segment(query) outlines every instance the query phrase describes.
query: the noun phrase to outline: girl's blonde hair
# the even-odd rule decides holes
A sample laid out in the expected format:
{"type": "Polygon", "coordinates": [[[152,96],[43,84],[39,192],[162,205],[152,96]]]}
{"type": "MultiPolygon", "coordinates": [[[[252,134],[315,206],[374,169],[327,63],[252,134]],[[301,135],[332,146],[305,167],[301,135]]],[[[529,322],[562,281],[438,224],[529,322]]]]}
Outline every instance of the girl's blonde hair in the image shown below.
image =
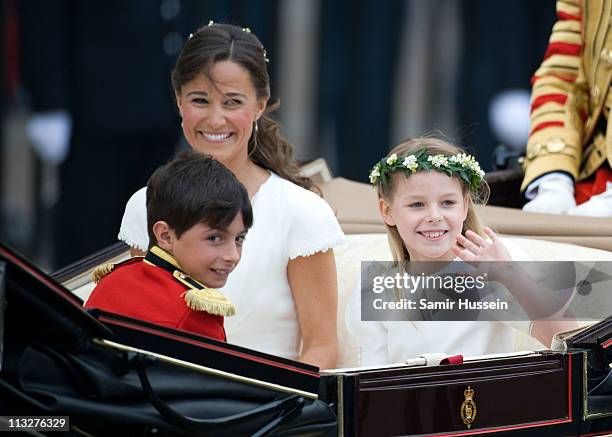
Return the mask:
{"type": "MultiPolygon", "coordinates": [[[[441,139],[423,137],[407,140],[393,147],[387,156],[395,153],[399,157],[403,157],[415,151],[424,149],[428,155],[443,155],[449,157],[464,152],[460,148],[441,139]]],[[[476,191],[472,191],[467,183],[458,176],[452,176],[461,182],[463,195],[468,194],[468,209],[467,216],[463,224],[462,234],[470,230],[484,237],[483,226],[475,210],[475,204],[486,204],[490,191],[484,178],[476,191]]],[[[396,226],[390,226],[385,223],[390,246],[395,261],[400,262],[409,260],[409,254],[396,226]]],[[[395,193],[399,179],[411,176],[409,172],[397,171],[383,183],[379,180],[377,187],[378,197],[390,204],[395,193]]]]}

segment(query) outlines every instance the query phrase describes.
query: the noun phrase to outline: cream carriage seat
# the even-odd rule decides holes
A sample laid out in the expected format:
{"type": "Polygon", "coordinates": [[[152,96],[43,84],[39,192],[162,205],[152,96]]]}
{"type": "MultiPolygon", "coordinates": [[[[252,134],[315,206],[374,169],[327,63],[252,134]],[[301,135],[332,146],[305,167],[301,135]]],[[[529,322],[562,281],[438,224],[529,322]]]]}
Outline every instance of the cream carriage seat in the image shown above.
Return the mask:
{"type": "MultiPolygon", "coordinates": [[[[357,279],[359,275],[361,261],[376,261],[393,260],[389,249],[386,234],[349,234],[343,244],[335,249],[336,264],[338,269],[338,332],[340,351],[337,367],[342,368],[359,366],[357,345],[345,322],[345,310],[351,294],[355,288],[357,279]]],[[[521,238],[503,238],[506,243],[522,249],[531,260],[550,261],[570,260],[575,261],[612,261],[612,252],[568,244],[521,238]]],[[[515,329],[515,340],[514,351],[534,350],[545,349],[544,345],[521,331],[515,329]]]]}

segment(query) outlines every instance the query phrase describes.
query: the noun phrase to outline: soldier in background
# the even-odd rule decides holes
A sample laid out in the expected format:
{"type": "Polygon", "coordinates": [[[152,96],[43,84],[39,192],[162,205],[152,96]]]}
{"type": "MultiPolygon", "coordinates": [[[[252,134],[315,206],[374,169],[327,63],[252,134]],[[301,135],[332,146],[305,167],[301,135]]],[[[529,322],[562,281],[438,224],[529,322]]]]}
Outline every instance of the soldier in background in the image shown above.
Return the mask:
{"type": "Polygon", "coordinates": [[[606,217],[612,217],[612,128],[609,123],[612,95],[609,91],[612,77],[612,2],[603,0],[565,0],[557,2],[557,22],[554,26],[543,62],[534,75],[531,105],[531,128],[525,163],[525,175],[521,189],[530,201],[522,208],[527,211],[606,217]]]}

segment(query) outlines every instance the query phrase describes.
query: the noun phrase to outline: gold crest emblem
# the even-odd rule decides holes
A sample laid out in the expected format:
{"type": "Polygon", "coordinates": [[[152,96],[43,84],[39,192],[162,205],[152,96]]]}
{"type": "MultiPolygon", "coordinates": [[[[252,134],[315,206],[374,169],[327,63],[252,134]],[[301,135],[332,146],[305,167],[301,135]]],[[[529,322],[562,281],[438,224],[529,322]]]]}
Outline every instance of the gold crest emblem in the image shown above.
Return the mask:
{"type": "Polygon", "coordinates": [[[477,413],[476,405],[473,399],[474,395],[474,390],[469,386],[464,392],[464,396],[465,398],[461,406],[460,411],[461,418],[463,422],[467,427],[469,429],[474,421],[477,413]]]}

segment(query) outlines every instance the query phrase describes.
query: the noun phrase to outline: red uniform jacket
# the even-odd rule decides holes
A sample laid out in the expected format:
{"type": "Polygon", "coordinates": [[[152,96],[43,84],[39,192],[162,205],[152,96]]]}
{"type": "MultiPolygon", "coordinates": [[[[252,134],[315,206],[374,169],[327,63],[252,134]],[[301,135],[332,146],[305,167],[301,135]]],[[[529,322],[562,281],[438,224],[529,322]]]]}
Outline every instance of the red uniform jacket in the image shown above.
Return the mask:
{"type": "Polygon", "coordinates": [[[225,341],[224,320],[222,316],[213,315],[203,311],[196,311],[189,308],[182,295],[186,291],[187,287],[175,279],[170,272],[160,267],[143,262],[143,258],[134,258],[114,267],[113,271],[101,279],[84,306],[90,308],[96,308],[160,325],[184,330],[215,339],[225,341]]]}

